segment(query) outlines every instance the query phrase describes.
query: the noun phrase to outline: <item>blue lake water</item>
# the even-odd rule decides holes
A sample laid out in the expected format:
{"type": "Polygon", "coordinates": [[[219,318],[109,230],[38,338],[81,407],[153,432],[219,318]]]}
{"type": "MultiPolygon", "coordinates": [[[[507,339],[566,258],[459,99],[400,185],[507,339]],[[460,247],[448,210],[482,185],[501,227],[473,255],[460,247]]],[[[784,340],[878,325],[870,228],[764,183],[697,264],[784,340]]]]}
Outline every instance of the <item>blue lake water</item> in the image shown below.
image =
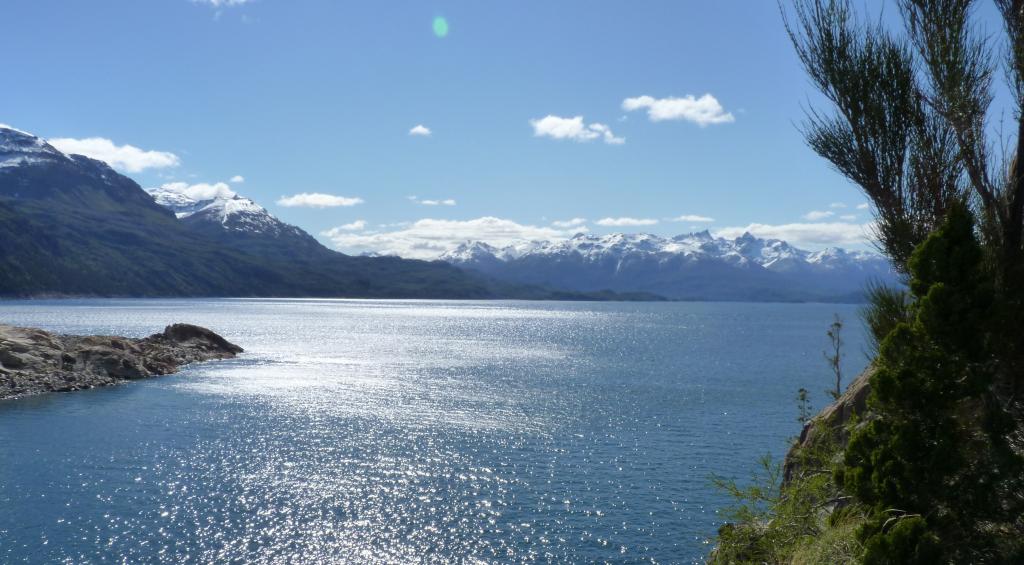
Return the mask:
{"type": "Polygon", "coordinates": [[[710,474],[747,477],[761,454],[782,455],[797,430],[795,392],[801,386],[812,391],[816,409],[824,404],[830,376],[822,354],[833,312],[847,320],[847,374],[852,376],[867,363],[856,306],[808,304],[482,302],[298,300],[77,300],[0,302],[0,321],[64,332],[145,336],[177,321],[206,325],[247,349],[239,359],[193,366],[175,375],[89,391],[0,401],[0,562],[253,563],[614,562],[690,563],[702,561],[721,519],[715,511],[728,501],[710,485],[710,474]]]}

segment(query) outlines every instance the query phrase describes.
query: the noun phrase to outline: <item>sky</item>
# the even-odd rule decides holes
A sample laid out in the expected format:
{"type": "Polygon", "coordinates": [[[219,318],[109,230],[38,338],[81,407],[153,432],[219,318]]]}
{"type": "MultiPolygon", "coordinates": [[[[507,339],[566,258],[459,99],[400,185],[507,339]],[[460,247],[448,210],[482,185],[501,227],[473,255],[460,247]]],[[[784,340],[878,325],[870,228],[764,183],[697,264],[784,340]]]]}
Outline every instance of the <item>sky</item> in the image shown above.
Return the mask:
{"type": "MultiPolygon", "coordinates": [[[[746,231],[816,249],[828,246],[865,247],[871,214],[861,193],[805,146],[799,127],[806,108],[819,102],[788,42],[776,2],[765,0],[598,2],[580,0],[553,2],[262,0],[4,0],[5,55],[0,78],[0,121],[49,139],[62,150],[102,158],[145,188],[165,187],[198,195],[237,193],[256,201],[282,220],[302,227],[328,246],[348,253],[383,252],[428,259],[469,238],[502,245],[517,239],[560,239],[578,233],[646,232],[668,236],[702,230],[733,238],[746,231]]],[[[869,0],[862,5],[894,11],[889,2],[869,0]]]]}

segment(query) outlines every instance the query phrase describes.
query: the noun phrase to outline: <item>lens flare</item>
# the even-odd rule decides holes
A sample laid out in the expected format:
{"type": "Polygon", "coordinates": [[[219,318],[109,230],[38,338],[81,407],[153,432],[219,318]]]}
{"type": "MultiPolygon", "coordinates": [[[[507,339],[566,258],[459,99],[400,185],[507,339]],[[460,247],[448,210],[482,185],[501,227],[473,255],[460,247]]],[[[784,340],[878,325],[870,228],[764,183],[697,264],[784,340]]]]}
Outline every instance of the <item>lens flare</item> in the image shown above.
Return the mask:
{"type": "Polygon", "coordinates": [[[433,31],[435,35],[439,38],[443,38],[447,36],[449,30],[449,26],[447,20],[443,17],[439,16],[434,18],[433,23],[433,31]]]}

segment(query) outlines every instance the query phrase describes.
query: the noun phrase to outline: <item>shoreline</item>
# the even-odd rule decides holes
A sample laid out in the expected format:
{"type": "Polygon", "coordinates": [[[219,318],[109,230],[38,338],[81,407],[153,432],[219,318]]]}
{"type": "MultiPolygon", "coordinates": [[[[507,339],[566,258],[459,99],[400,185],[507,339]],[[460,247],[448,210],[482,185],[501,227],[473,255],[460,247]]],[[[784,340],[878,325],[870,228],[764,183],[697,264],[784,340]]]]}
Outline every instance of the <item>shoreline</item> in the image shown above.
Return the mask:
{"type": "Polygon", "coordinates": [[[210,330],[199,326],[179,323],[167,326],[163,331],[144,338],[130,338],[115,336],[55,334],[41,329],[20,327],[0,324],[0,401],[53,392],[68,392],[112,385],[128,381],[175,373],[182,367],[191,363],[234,358],[244,350],[210,330]]]}

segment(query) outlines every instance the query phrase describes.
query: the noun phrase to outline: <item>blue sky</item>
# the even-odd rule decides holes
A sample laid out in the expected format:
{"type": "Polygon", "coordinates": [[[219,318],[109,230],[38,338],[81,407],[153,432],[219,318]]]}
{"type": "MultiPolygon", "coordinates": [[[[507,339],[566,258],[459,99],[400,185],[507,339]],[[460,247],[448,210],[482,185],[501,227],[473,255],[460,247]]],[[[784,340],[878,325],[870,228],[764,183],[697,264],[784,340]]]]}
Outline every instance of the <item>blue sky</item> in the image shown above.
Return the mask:
{"type": "Polygon", "coordinates": [[[119,167],[145,187],[222,182],[331,245],[353,253],[373,248],[425,256],[457,239],[480,238],[499,243],[514,237],[563,237],[579,228],[599,233],[642,231],[669,235],[707,228],[731,236],[753,224],[755,233],[788,237],[807,247],[853,244],[870,216],[858,191],[806,148],[797,126],[813,93],[787,40],[775,2],[746,0],[615,2],[412,2],[340,2],[332,0],[106,0],[102,1],[10,0],[4,6],[6,56],[0,93],[0,121],[48,138],[65,138],[124,158],[119,167]],[[346,204],[318,208],[277,204],[284,197],[319,193],[342,198],[291,198],[293,204],[346,204]],[[442,16],[449,26],[446,37],[436,36],[433,21],[442,16]],[[703,104],[664,100],[708,95],[703,104]],[[669,118],[653,122],[646,110],[653,106],[669,118]],[[712,123],[696,123],[699,108],[712,123]],[[684,215],[714,221],[671,220],[684,215]],[[409,134],[421,124],[430,135],[409,134]],[[623,101],[644,97],[625,110],[623,101]],[[125,153],[124,144],[142,151],[125,153]]]}

